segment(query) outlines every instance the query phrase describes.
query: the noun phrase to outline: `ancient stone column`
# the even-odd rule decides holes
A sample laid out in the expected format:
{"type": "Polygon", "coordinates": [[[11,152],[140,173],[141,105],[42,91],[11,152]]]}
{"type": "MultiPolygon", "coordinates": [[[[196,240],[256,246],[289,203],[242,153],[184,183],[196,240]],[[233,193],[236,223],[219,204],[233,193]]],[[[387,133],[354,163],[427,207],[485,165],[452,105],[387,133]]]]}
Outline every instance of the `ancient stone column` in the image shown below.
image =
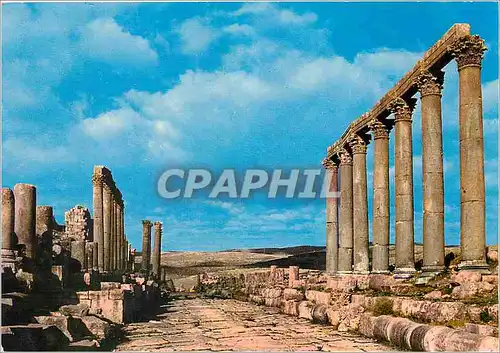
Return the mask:
{"type": "Polygon", "coordinates": [[[53,227],[53,208],[50,206],[36,206],[36,223],[37,245],[38,250],[37,255],[37,261],[39,266],[46,269],[50,269],[52,265],[53,227]]]}
{"type": "Polygon", "coordinates": [[[409,277],[415,272],[414,261],[414,235],[413,178],[412,125],[412,112],[415,105],[415,100],[411,99],[409,103],[401,98],[397,98],[389,104],[389,110],[395,115],[395,162],[395,220],[396,248],[395,275],[398,277],[409,277]]]}
{"type": "Polygon", "coordinates": [[[104,243],[103,241],[104,249],[103,253],[104,255],[104,271],[108,273],[111,269],[111,260],[110,256],[111,254],[110,250],[111,246],[111,239],[112,215],[111,211],[112,207],[112,196],[111,189],[107,183],[105,183],[103,189],[103,212],[104,238],[104,243]]]}
{"type": "Polygon", "coordinates": [[[86,270],[90,271],[91,269],[92,271],[93,263],[93,257],[94,243],[92,242],[86,241],[85,247],[86,259],[86,263],[85,261],[86,266],[86,270]]]}
{"type": "Polygon", "coordinates": [[[112,195],[113,201],[111,205],[111,249],[110,247],[111,255],[111,268],[113,271],[116,270],[116,217],[116,199],[114,195],[113,196],[112,195]]]}
{"type": "Polygon", "coordinates": [[[373,119],[369,125],[371,131],[374,139],[374,155],[373,159],[374,163],[373,172],[373,201],[372,210],[373,214],[372,225],[373,244],[372,251],[372,273],[386,274],[389,273],[389,253],[390,223],[390,200],[389,177],[389,127],[377,119],[373,119]]]}
{"type": "Polygon", "coordinates": [[[95,240],[93,243],[93,254],[92,267],[93,271],[99,271],[99,264],[98,260],[99,252],[99,245],[95,240]]]}
{"type": "Polygon", "coordinates": [[[294,282],[299,280],[299,266],[289,266],[289,286],[290,288],[294,287],[294,282]]]}
{"type": "Polygon", "coordinates": [[[117,267],[119,271],[123,270],[123,237],[121,225],[122,221],[121,201],[120,200],[117,204],[117,243],[118,241],[117,248],[117,267]]]}
{"type": "Polygon", "coordinates": [[[18,240],[18,244],[23,246],[24,250],[24,255],[28,258],[34,260],[36,255],[37,242],[36,235],[36,187],[28,184],[17,184],[14,186],[15,210],[15,226],[14,231],[18,240]]]}
{"type": "MultiPolygon", "coordinates": [[[[326,202],[326,272],[329,274],[336,274],[338,267],[338,197],[327,197],[326,202]]],[[[338,165],[330,159],[324,159],[323,164],[330,181],[329,188],[329,192],[338,192],[338,165]]]]}
{"type": "Polygon", "coordinates": [[[92,177],[93,189],[93,229],[94,239],[97,244],[97,251],[98,271],[103,273],[104,269],[104,227],[103,220],[104,222],[103,211],[103,176],[100,167],[96,166],[94,168],[94,173],[92,177]]]}
{"type": "Polygon", "coordinates": [[[340,239],[338,253],[338,274],[345,274],[352,273],[353,257],[353,172],[352,157],[349,151],[342,149],[339,154],[340,156],[340,199],[339,226],[339,237],[340,239]]]}
{"type": "Polygon", "coordinates": [[[482,40],[478,35],[462,37],[450,49],[456,60],[459,73],[459,115],[460,159],[461,219],[461,259],[460,268],[487,272],[487,266],[485,256],[485,195],[484,162],[483,121],[482,102],[481,75],[481,64],[484,53],[487,49],[482,40]]]}
{"type": "Polygon", "coordinates": [[[421,98],[422,111],[421,115],[422,135],[422,156],[423,190],[423,263],[422,271],[424,277],[430,277],[443,271],[445,267],[444,261],[445,253],[444,230],[444,190],[443,167],[442,128],[441,105],[441,90],[444,76],[444,72],[434,75],[424,70],[418,78],[417,83],[421,98]]]}
{"type": "Polygon", "coordinates": [[[158,221],[154,223],[155,236],[154,243],[154,249],[152,259],[152,271],[154,278],[158,279],[160,274],[159,271],[161,260],[161,247],[162,227],[162,223],[158,221]]]}
{"type": "Polygon", "coordinates": [[[353,268],[355,273],[360,274],[369,274],[369,241],[368,218],[367,180],[366,162],[367,144],[367,140],[356,134],[349,139],[349,144],[351,148],[353,156],[353,227],[354,249],[354,261],[353,268]]]}
{"type": "Polygon", "coordinates": [[[2,188],[2,251],[1,255],[3,263],[13,263],[15,260],[15,254],[16,236],[14,232],[15,224],[15,201],[13,191],[9,188],[2,188]]]}
{"type": "Polygon", "coordinates": [[[86,260],[85,245],[85,241],[83,240],[79,240],[77,241],[71,241],[70,248],[71,258],[79,263],[81,267],[81,271],[84,271],[87,267],[86,260]]]}
{"type": "Polygon", "coordinates": [[[142,222],[143,226],[143,231],[142,254],[142,268],[146,275],[147,276],[149,275],[150,267],[151,244],[151,229],[152,225],[151,221],[147,220],[143,220],[142,222]]]}

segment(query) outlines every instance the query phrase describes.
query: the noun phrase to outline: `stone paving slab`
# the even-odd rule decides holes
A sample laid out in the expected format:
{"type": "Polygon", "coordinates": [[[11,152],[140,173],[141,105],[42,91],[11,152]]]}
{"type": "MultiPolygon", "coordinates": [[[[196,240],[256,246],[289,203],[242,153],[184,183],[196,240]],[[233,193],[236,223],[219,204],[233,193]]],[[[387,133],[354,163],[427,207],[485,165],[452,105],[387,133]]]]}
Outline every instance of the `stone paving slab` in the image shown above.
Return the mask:
{"type": "Polygon", "coordinates": [[[359,335],[337,331],[330,327],[312,323],[307,320],[282,314],[276,309],[233,300],[196,299],[177,299],[165,307],[166,312],[158,316],[155,321],[131,324],[124,326],[125,340],[116,347],[116,351],[392,351],[390,347],[359,335]]]}

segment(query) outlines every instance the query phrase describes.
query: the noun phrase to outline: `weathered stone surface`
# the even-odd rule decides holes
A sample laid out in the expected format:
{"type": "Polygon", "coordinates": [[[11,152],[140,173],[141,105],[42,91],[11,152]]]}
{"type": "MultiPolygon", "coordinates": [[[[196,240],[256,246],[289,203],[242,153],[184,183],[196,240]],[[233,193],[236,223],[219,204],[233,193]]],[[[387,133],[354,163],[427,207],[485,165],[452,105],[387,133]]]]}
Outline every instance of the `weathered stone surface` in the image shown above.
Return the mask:
{"type": "Polygon", "coordinates": [[[60,307],[59,310],[63,315],[69,316],[82,317],[88,315],[89,309],[89,305],[85,304],[76,304],[74,305],[65,305],[60,307]]]}
{"type": "Polygon", "coordinates": [[[490,261],[494,262],[498,262],[498,251],[489,249],[487,253],[487,259],[490,261]]]}
{"type": "Polygon", "coordinates": [[[498,328],[493,326],[476,324],[472,323],[467,323],[465,326],[465,331],[472,333],[478,334],[484,336],[489,336],[498,337],[498,328]]]}
{"type": "Polygon", "coordinates": [[[121,285],[121,283],[119,282],[101,282],[101,290],[107,290],[116,289],[120,289],[121,285]]]}
{"type": "Polygon", "coordinates": [[[303,301],[299,303],[298,308],[298,316],[305,319],[312,320],[312,308],[314,307],[314,303],[307,301],[303,301]]]}
{"type": "Polygon", "coordinates": [[[471,271],[463,270],[452,276],[451,281],[452,282],[460,284],[460,285],[464,283],[471,282],[480,282],[481,280],[481,273],[476,271],[471,271]]]}
{"type": "Polygon", "coordinates": [[[295,300],[299,301],[304,299],[305,298],[304,293],[296,289],[290,288],[285,288],[283,291],[283,296],[284,300],[288,301],[291,300],[295,300]]]}
{"type": "Polygon", "coordinates": [[[92,315],[86,316],[81,318],[81,319],[87,330],[100,339],[108,338],[113,335],[113,325],[108,322],[97,317],[92,315]]]}
{"type": "Polygon", "coordinates": [[[299,303],[298,301],[292,300],[284,300],[283,303],[283,313],[288,315],[297,316],[299,315],[298,307],[299,303]]]}
{"type": "Polygon", "coordinates": [[[452,297],[456,299],[466,299],[478,295],[487,294],[493,291],[497,287],[487,282],[465,282],[459,286],[454,288],[452,292],[452,297]]]}
{"type": "Polygon", "coordinates": [[[86,330],[82,322],[79,318],[75,318],[68,316],[36,316],[35,319],[39,324],[46,325],[51,325],[56,327],[72,342],[82,337],[86,334],[86,330]]]}
{"type": "Polygon", "coordinates": [[[482,277],[482,281],[485,282],[492,284],[496,286],[498,285],[498,275],[483,275],[482,277]]]}
{"type": "Polygon", "coordinates": [[[323,292],[311,290],[307,290],[305,294],[307,300],[313,302],[317,304],[329,305],[330,301],[331,293],[327,292],[323,292]]]}
{"type": "Polygon", "coordinates": [[[433,299],[441,299],[442,297],[442,292],[439,290],[435,290],[430,292],[425,295],[424,294],[424,299],[432,300],[433,299]]]}

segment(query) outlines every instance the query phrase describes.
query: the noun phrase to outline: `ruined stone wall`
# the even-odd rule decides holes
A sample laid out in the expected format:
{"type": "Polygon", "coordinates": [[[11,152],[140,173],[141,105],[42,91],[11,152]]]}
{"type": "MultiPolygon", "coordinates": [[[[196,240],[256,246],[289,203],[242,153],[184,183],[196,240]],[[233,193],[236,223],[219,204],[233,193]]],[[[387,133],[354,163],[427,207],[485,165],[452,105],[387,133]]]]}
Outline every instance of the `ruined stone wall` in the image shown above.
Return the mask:
{"type": "Polygon", "coordinates": [[[92,233],[93,226],[92,219],[89,210],[81,205],[78,205],[65,212],[65,236],[71,240],[82,241],[86,240],[89,241],[93,241],[93,231],[92,233]]]}
{"type": "Polygon", "coordinates": [[[386,275],[368,275],[328,276],[317,271],[300,270],[292,265],[288,270],[273,267],[269,270],[260,270],[246,273],[210,274],[201,274],[197,291],[208,297],[233,298],[252,302],[256,304],[279,308],[283,313],[334,326],[338,331],[354,331],[370,337],[389,342],[400,348],[421,351],[469,351],[496,351],[498,347],[498,305],[495,301],[495,276],[482,276],[477,273],[462,272],[451,276],[444,285],[436,284],[435,288],[419,287],[386,275]],[[461,293],[468,290],[470,295],[464,299],[461,293]]]}

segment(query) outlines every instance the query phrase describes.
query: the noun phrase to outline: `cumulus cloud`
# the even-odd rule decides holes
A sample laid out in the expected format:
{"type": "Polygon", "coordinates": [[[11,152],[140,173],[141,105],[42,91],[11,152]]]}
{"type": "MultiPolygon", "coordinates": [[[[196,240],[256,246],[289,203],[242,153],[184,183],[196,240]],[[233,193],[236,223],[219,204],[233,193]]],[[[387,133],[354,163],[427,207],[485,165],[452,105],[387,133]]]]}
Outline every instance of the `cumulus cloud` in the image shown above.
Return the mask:
{"type": "Polygon", "coordinates": [[[206,19],[198,18],[190,18],[182,23],[176,30],[176,32],[179,36],[182,44],[181,49],[184,54],[198,54],[206,50],[214,40],[218,37],[218,33],[211,27],[206,19]]]}
{"type": "Polygon", "coordinates": [[[89,57],[114,64],[120,63],[123,64],[153,64],[157,62],[158,56],[156,52],[151,48],[149,41],[140,36],[131,34],[122,27],[112,18],[98,18],[86,24],[81,34],[81,45],[89,57]]]}
{"type": "Polygon", "coordinates": [[[302,15],[288,9],[283,9],[271,3],[245,3],[237,10],[232,14],[236,17],[245,15],[258,16],[260,20],[265,20],[274,22],[275,24],[288,25],[296,25],[298,26],[311,24],[317,21],[317,15],[311,12],[307,12],[302,15]]]}

